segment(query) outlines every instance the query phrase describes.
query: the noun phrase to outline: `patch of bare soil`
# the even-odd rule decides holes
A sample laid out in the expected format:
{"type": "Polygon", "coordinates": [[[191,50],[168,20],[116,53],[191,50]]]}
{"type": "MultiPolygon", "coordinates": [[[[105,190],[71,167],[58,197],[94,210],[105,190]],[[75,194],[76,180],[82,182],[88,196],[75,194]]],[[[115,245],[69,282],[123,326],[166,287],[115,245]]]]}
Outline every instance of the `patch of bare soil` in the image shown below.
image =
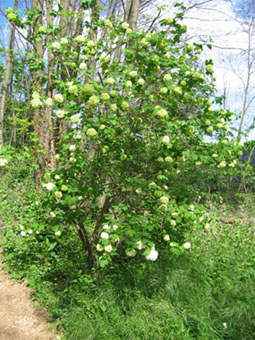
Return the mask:
{"type": "Polygon", "coordinates": [[[47,314],[41,311],[36,311],[30,298],[31,294],[31,290],[23,283],[11,280],[3,270],[2,268],[1,255],[1,248],[0,251],[0,340],[56,340],[61,338],[49,331],[47,321],[47,314]]]}

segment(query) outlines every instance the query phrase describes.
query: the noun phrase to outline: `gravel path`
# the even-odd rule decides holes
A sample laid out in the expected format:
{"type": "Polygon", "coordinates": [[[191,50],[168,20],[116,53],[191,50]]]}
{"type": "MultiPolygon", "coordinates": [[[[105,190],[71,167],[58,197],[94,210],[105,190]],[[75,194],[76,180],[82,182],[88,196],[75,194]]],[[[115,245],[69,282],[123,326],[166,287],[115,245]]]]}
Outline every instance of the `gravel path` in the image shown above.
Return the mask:
{"type": "Polygon", "coordinates": [[[0,260],[0,340],[56,340],[61,338],[55,335],[49,331],[45,313],[34,310],[30,297],[31,291],[26,287],[24,283],[20,283],[10,279],[2,269],[0,260]]]}

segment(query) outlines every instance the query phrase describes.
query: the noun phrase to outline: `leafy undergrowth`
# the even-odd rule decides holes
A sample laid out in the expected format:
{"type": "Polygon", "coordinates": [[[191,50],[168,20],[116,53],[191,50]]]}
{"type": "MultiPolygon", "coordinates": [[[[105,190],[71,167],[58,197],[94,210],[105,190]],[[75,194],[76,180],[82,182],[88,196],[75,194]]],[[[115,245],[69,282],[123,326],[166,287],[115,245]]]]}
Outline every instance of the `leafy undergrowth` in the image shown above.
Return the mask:
{"type": "MultiPolygon", "coordinates": [[[[51,318],[56,321],[58,326],[65,331],[65,338],[69,340],[136,340],[143,339],[182,340],[199,339],[203,340],[230,339],[253,340],[255,335],[255,290],[254,286],[255,276],[255,248],[254,244],[255,232],[252,216],[246,217],[245,210],[251,214],[250,204],[242,204],[242,211],[234,214],[234,219],[230,224],[227,220],[229,208],[222,209],[219,214],[223,222],[206,224],[206,228],[193,230],[190,235],[191,249],[178,257],[163,253],[155,263],[145,264],[141,267],[136,266],[133,258],[124,263],[116,263],[107,271],[93,278],[85,273],[80,247],[72,242],[72,234],[68,235],[67,241],[60,248],[54,240],[40,238],[34,248],[24,248],[19,237],[15,237],[15,230],[19,227],[21,210],[28,209],[31,202],[35,200],[32,174],[21,173],[13,183],[12,173],[5,173],[0,179],[0,215],[5,224],[5,240],[4,249],[7,267],[15,278],[26,277],[28,283],[35,291],[34,297],[47,307],[51,318]],[[242,216],[242,221],[237,221],[237,216],[242,216]]],[[[29,216],[34,219],[37,214],[37,224],[41,212],[31,211],[29,216]]],[[[47,227],[39,224],[38,228],[42,230],[47,227]]]]}

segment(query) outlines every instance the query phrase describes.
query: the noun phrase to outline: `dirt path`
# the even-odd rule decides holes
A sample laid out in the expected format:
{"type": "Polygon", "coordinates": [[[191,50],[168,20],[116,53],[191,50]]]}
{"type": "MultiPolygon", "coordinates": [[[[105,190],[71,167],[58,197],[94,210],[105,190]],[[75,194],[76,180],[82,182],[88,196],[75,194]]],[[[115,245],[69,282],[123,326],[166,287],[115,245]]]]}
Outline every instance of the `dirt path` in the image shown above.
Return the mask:
{"type": "Polygon", "coordinates": [[[1,264],[1,257],[0,260],[0,340],[53,340],[60,339],[60,337],[49,332],[45,314],[41,312],[37,311],[33,308],[30,296],[30,290],[26,287],[24,283],[20,283],[10,279],[2,269],[1,264]]]}

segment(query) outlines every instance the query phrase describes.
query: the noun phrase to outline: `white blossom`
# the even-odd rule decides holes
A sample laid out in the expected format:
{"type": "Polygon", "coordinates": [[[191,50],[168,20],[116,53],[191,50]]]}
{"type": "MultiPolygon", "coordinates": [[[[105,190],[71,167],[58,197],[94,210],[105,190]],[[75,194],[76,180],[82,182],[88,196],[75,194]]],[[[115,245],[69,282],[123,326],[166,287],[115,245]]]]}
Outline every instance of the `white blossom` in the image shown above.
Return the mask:
{"type": "Polygon", "coordinates": [[[54,183],[50,182],[49,183],[43,184],[43,188],[44,186],[47,190],[52,191],[55,186],[54,183]]]}
{"type": "Polygon", "coordinates": [[[76,150],[76,146],[74,145],[70,145],[69,150],[71,151],[75,151],[76,150]]]}
{"type": "Polygon", "coordinates": [[[96,250],[100,252],[103,251],[104,247],[103,249],[102,245],[98,244],[96,246],[96,250]]]}
{"type": "Polygon", "coordinates": [[[69,43],[67,38],[62,38],[60,42],[62,43],[60,44],[67,45],[69,43]]]}
{"type": "Polygon", "coordinates": [[[153,247],[150,252],[146,257],[147,260],[150,261],[156,261],[158,256],[158,253],[153,247]]]}
{"type": "Polygon", "coordinates": [[[79,43],[84,43],[85,41],[85,36],[81,35],[79,35],[75,38],[75,42],[76,41],[79,43]]]}
{"type": "Polygon", "coordinates": [[[109,239],[109,234],[106,232],[102,232],[100,236],[102,239],[109,239]]]}
{"type": "Polygon", "coordinates": [[[2,167],[8,164],[8,163],[7,159],[0,158],[0,166],[2,167]]]}
{"type": "Polygon", "coordinates": [[[177,223],[176,222],[175,220],[171,220],[170,223],[172,227],[175,227],[177,223]]]}
{"type": "Polygon", "coordinates": [[[61,95],[63,94],[56,94],[54,97],[55,101],[58,103],[62,103],[64,100],[63,96],[61,95]]]}
{"type": "Polygon", "coordinates": [[[59,42],[53,42],[52,44],[52,48],[55,50],[60,50],[61,48],[61,46],[59,42]]]}
{"type": "Polygon", "coordinates": [[[56,112],[56,116],[61,119],[62,117],[63,119],[66,113],[64,110],[57,110],[56,112]]]}
{"type": "Polygon", "coordinates": [[[165,242],[166,241],[169,241],[170,239],[170,237],[167,233],[164,237],[165,242]]]}
{"type": "Polygon", "coordinates": [[[111,77],[110,77],[106,79],[105,83],[109,85],[113,85],[115,83],[115,79],[111,77]]]}
{"type": "Polygon", "coordinates": [[[25,231],[21,231],[20,235],[24,237],[25,235],[26,237],[26,232],[25,231]]]}
{"type": "Polygon", "coordinates": [[[104,249],[105,249],[105,251],[110,253],[113,249],[111,245],[107,245],[104,249]]]}
{"type": "Polygon", "coordinates": [[[103,228],[105,230],[109,230],[110,228],[110,226],[108,225],[104,225],[103,228]]]}
{"type": "Polygon", "coordinates": [[[189,242],[187,242],[183,244],[184,249],[190,249],[191,247],[191,243],[189,242]]]}
{"type": "Polygon", "coordinates": [[[88,137],[93,137],[97,135],[97,131],[93,128],[89,128],[86,133],[88,137]]]}
{"type": "Polygon", "coordinates": [[[79,119],[79,115],[77,114],[73,115],[70,117],[70,119],[71,123],[76,124],[74,123],[78,123],[79,119]]]}
{"type": "Polygon", "coordinates": [[[136,255],[136,251],[137,250],[133,249],[129,251],[126,251],[126,255],[129,257],[134,257],[136,255]]]}
{"type": "Polygon", "coordinates": [[[31,106],[36,109],[37,108],[41,107],[42,106],[42,102],[39,98],[35,98],[31,100],[31,106]]]}
{"type": "Polygon", "coordinates": [[[45,101],[46,106],[52,106],[53,105],[53,101],[52,98],[47,98],[45,101]]]}
{"type": "Polygon", "coordinates": [[[167,196],[164,196],[160,197],[160,202],[163,204],[168,204],[169,202],[169,198],[167,196]]]}
{"type": "Polygon", "coordinates": [[[87,68],[87,66],[85,62],[82,62],[79,67],[81,70],[86,70],[87,68]]]}
{"type": "Polygon", "coordinates": [[[61,236],[61,231],[59,230],[55,232],[56,237],[57,236],[61,236]]]}

